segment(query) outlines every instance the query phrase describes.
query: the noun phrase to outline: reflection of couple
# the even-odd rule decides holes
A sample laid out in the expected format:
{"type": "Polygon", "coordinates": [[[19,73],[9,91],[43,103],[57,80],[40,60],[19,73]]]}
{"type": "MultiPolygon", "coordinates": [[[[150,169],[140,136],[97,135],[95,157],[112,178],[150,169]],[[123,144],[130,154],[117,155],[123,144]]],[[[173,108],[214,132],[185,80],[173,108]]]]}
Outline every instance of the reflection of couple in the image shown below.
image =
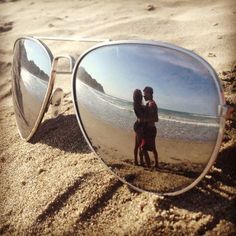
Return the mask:
{"type": "Polygon", "coordinates": [[[140,165],[144,166],[144,157],[147,166],[150,167],[151,164],[148,152],[149,151],[153,152],[155,160],[155,167],[158,167],[158,155],[155,142],[156,132],[155,122],[159,121],[158,120],[158,109],[156,104],[153,98],[153,89],[150,87],[145,87],[143,91],[144,95],[142,93],[139,89],[136,89],[133,94],[133,103],[134,111],[137,117],[137,120],[134,125],[134,130],[136,134],[135,139],[134,157],[134,161],[135,165],[138,165],[138,152],[140,159],[140,165]],[[146,105],[142,104],[143,96],[146,102],[147,101],[146,105]]]}

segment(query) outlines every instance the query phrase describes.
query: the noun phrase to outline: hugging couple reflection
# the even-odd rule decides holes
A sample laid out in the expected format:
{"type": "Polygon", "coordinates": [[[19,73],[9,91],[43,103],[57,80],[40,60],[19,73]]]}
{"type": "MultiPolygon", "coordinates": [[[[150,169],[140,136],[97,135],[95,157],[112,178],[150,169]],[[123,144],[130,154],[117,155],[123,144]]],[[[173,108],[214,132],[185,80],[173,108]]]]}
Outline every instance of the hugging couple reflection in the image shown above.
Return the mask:
{"type": "Polygon", "coordinates": [[[148,151],[150,151],[153,153],[155,162],[155,167],[158,168],[158,153],[157,153],[155,140],[157,131],[156,132],[155,122],[158,122],[158,109],[156,104],[153,98],[153,89],[150,87],[145,87],[143,91],[143,96],[141,91],[142,90],[136,89],[133,94],[133,105],[134,111],[137,117],[137,119],[134,125],[134,130],[136,134],[135,136],[134,159],[134,164],[139,166],[138,155],[140,159],[140,165],[143,166],[151,167],[151,163],[148,151]],[[147,103],[143,106],[143,97],[147,103]],[[144,161],[145,158],[145,163],[144,161]]]}

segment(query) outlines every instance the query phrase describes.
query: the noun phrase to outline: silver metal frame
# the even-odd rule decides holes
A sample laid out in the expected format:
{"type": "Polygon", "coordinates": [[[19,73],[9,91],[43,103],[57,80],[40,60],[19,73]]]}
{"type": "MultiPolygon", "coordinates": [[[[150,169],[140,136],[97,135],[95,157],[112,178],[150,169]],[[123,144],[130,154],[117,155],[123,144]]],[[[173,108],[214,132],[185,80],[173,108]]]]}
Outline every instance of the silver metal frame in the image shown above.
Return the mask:
{"type": "MultiPolygon", "coordinates": [[[[90,148],[111,173],[115,175],[120,181],[128,185],[132,188],[140,192],[147,192],[155,194],[161,196],[175,196],[185,192],[189,190],[198,184],[204,177],[210,169],[214,163],[218,154],[222,140],[224,130],[225,122],[225,116],[227,110],[224,97],[223,88],[219,79],[216,73],[210,64],[205,60],[193,52],[183,48],[167,43],[155,41],[135,40],[131,40],[113,41],[109,40],[77,38],[59,37],[21,37],[24,38],[35,40],[43,46],[49,55],[51,55],[50,51],[44,43],[40,41],[40,39],[45,40],[71,41],[86,42],[99,42],[101,43],[89,49],[82,54],[77,60],[74,66],[72,74],[72,90],[73,102],[76,115],[80,128],[90,148]],[[196,179],[189,185],[181,190],[173,192],[163,193],[153,192],[141,189],[129,183],[125,180],[120,177],[109,168],[100,156],[98,156],[91,143],[84,127],[81,119],[78,105],[76,101],[76,90],[75,86],[76,80],[76,73],[80,63],[85,56],[92,51],[97,49],[103,47],[111,45],[119,45],[121,44],[135,44],[150,45],[155,46],[164,47],[182,52],[189,55],[193,57],[203,64],[204,64],[214,79],[217,89],[218,95],[220,99],[220,120],[218,136],[216,142],[215,147],[209,160],[207,165],[199,177],[196,179]]],[[[58,56],[53,59],[52,64],[51,76],[50,76],[48,88],[43,104],[34,128],[28,138],[24,139],[28,141],[33,135],[36,131],[42,119],[48,104],[50,96],[52,91],[55,78],[56,74],[56,68],[59,58],[63,57],[70,58],[70,56],[58,56]]]]}
{"type": "Polygon", "coordinates": [[[39,40],[44,40],[61,41],[66,41],[83,42],[102,42],[111,41],[111,39],[99,39],[95,38],[89,39],[91,38],[75,37],[57,37],[41,36],[28,36],[39,40]]]}

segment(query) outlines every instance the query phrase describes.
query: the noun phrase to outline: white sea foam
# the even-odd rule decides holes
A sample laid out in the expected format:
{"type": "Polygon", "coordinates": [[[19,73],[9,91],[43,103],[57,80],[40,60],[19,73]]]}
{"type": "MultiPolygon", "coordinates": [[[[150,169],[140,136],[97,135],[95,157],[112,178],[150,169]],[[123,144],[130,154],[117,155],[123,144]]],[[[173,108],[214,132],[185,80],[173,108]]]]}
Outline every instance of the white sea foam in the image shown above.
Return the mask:
{"type": "Polygon", "coordinates": [[[202,122],[196,121],[184,120],[180,120],[173,118],[167,118],[160,115],[162,114],[159,114],[159,119],[162,120],[173,122],[175,122],[183,124],[190,124],[198,126],[202,126],[217,127],[220,125],[217,123],[202,122]]]}
{"type": "Polygon", "coordinates": [[[43,99],[44,96],[47,90],[47,87],[48,83],[39,78],[32,74],[27,70],[23,68],[21,68],[21,77],[23,81],[25,87],[30,94],[35,96],[39,98],[39,99],[43,99]]]}

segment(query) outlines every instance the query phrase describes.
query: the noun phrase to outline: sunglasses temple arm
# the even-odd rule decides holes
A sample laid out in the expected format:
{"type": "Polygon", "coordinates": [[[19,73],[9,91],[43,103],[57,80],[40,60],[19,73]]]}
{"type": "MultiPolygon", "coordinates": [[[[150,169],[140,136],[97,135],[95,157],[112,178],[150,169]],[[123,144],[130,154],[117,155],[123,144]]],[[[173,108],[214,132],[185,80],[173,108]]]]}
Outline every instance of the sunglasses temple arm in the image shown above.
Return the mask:
{"type": "Polygon", "coordinates": [[[235,120],[236,118],[236,107],[231,105],[226,105],[226,113],[225,114],[226,120],[235,120]]]}
{"type": "MultiPolygon", "coordinates": [[[[54,83],[56,78],[56,74],[70,74],[72,73],[75,62],[75,58],[69,55],[60,55],[55,57],[54,56],[52,63],[51,78],[51,82],[49,86],[53,89],[54,83]],[[67,59],[69,60],[69,64],[70,66],[69,71],[57,71],[57,68],[59,59],[67,59]]],[[[60,112],[63,98],[63,91],[61,88],[57,88],[53,93],[50,98],[46,108],[45,111],[45,113],[47,113],[50,105],[52,106],[52,117],[54,118],[58,116],[60,112]]]]}
{"type": "Polygon", "coordinates": [[[111,41],[111,39],[95,39],[97,38],[92,39],[79,37],[57,37],[41,36],[30,36],[36,39],[45,40],[62,41],[69,41],[86,42],[102,42],[111,41]]]}
{"type": "Polygon", "coordinates": [[[219,108],[219,116],[225,118],[227,120],[231,120],[235,119],[234,116],[236,117],[235,114],[236,116],[236,107],[232,105],[220,105],[219,108]]]}

